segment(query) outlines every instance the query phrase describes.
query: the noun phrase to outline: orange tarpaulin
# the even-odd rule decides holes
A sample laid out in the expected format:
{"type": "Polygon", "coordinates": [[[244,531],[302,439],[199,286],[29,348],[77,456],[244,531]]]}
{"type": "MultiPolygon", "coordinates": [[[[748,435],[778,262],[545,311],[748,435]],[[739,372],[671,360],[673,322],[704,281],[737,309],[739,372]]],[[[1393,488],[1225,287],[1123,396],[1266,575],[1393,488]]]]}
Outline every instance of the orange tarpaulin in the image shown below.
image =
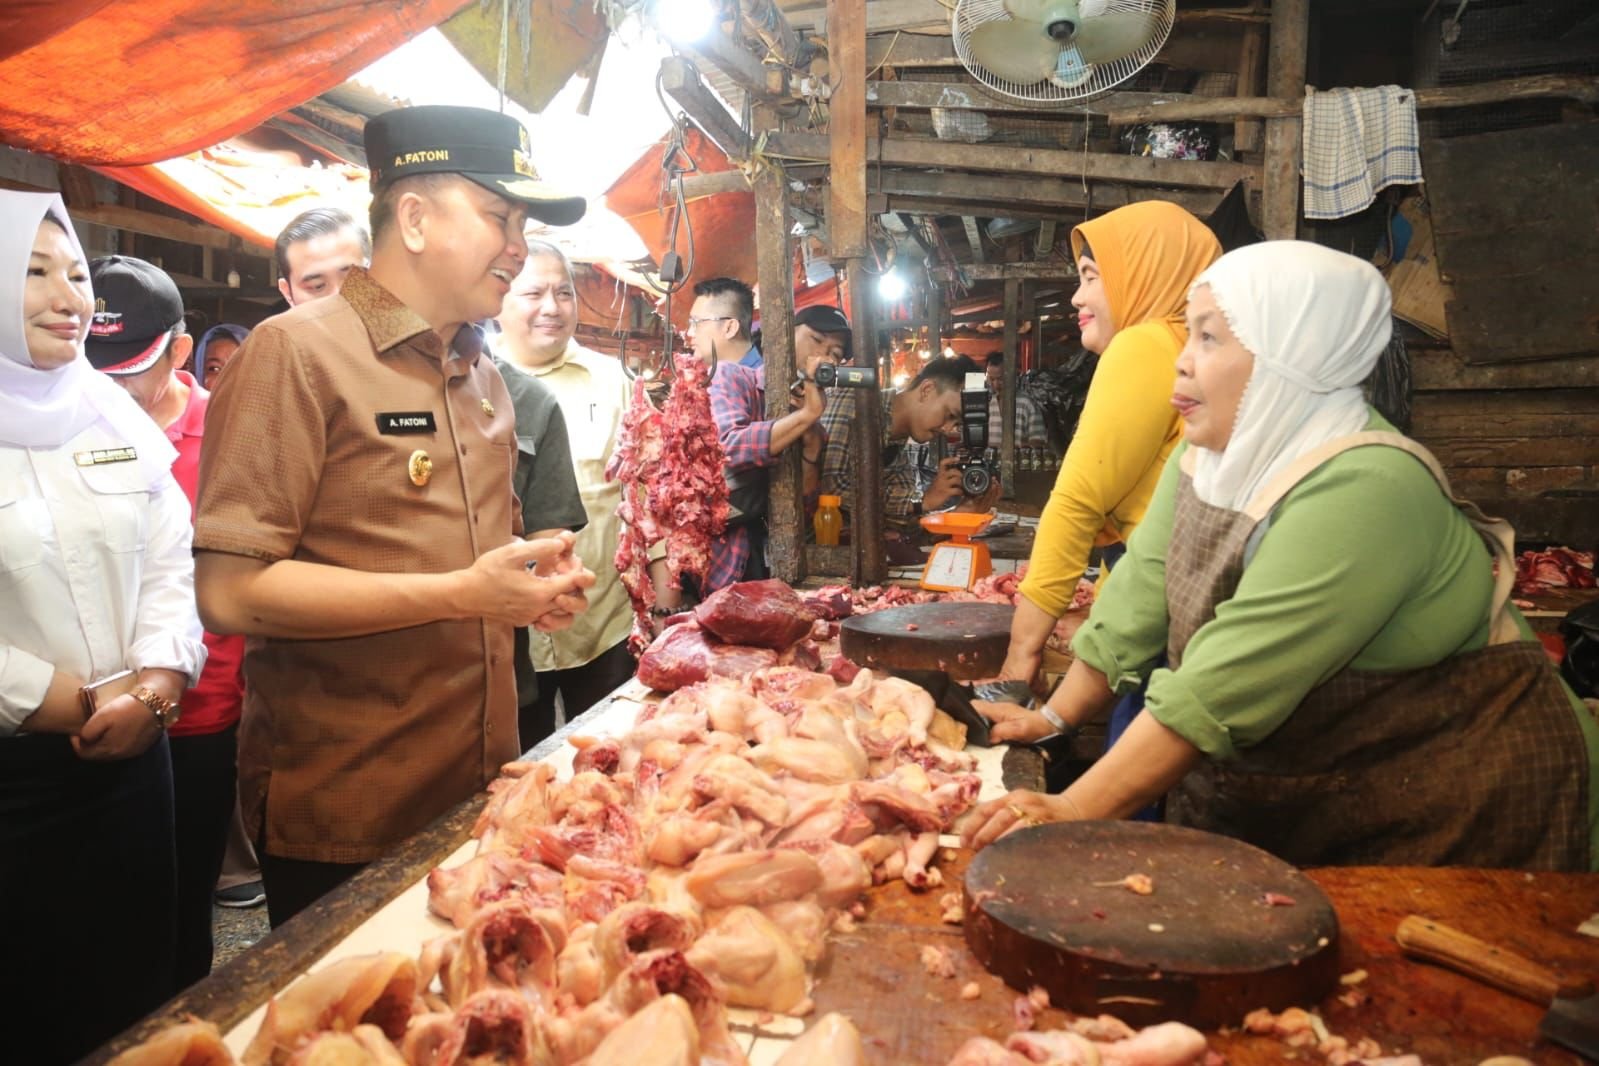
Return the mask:
{"type": "Polygon", "coordinates": [[[450,16],[470,0],[301,0],[295,4],[275,0],[27,0],[6,4],[0,26],[0,142],[74,163],[118,165],[154,163],[210,146],[332,88],[405,41],[450,16]]]}
{"type": "MultiPolygon", "coordinates": [[[[674,298],[672,310],[674,325],[685,325],[692,299],[692,284],[712,277],[729,276],[754,284],[756,276],[754,200],[753,193],[727,193],[689,201],[686,220],[679,226],[678,254],[687,256],[686,230],[691,227],[694,241],[693,270],[682,293],[674,298]]],[[[662,176],[661,164],[666,145],[665,139],[646,151],[605,193],[606,205],[630,224],[645,244],[658,264],[668,250],[666,243],[675,207],[659,211],[662,176]]],[[[692,126],[684,136],[684,149],[702,174],[734,169],[724,153],[692,126]]]]}
{"type": "Polygon", "coordinates": [[[106,176],[263,247],[271,247],[279,231],[298,213],[315,206],[338,206],[363,219],[370,198],[367,171],[307,147],[277,131],[262,127],[204,150],[146,166],[94,168],[106,176]]]}

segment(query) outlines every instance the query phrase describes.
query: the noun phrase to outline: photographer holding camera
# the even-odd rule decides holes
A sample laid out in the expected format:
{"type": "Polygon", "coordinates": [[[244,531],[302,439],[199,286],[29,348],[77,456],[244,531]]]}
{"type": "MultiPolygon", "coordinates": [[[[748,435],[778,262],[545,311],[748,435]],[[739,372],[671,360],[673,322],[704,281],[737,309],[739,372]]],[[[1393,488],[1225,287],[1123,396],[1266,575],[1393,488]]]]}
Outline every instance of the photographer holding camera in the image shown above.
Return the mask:
{"type": "Polygon", "coordinates": [[[702,597],[733,582],[767,577],[765,559],[768,470],[785,450],[799,441],[805,458],[805,494],[812,495],[824,441],[816,424],[825,408],[817,371],[833,369],[848,354],[849,322],[836,307],[809,307],[795,315],[795,364],[801,379],[793,383],[791,411],[775,421],[765,415],[765,366],[732,362],[734,355],[751,351],[750,330],[754,296],[748,286],[732,278],[713,278],[697,285],[689,320],[690,337],[696,356],[707,363],[714,357],[718,365],[709,389],[712,412],[726,456],[725,473],[735,514],[730,518],[727,530],[712,543],[710,563],[701,592],[702,597]]]}
{"type": "MultiPolygon", "coordinates": [[[[907,442],[926,443],[941,435],[947,437],[961,430],[963,393],[969,373],[982,377],[982,368],[966,356],[932,358],[902,391],[879,393],[882,406],[884,516],[891,523],[911,527],[922,513],[941,510],[987,511],[1000,494],[997,479],[979,496],[969,496],[962,490],[963,460],[959,455],[943,460],[936,472],[925,469],[911,457],[907,442]]],[[[849,459],[851,448],[862,444],[853,438],[859,390],[833,389],[820,423],[827,438],[821,473],[821,492],[848,498],[852,482],[849,459]]],[[[987,392],[983,388],[981,401],[986,422],[987,392]]]]}
{"type": "Polygon", "coordinates": [[[990,446],[995,443],[991,435],[997,427],[992,418],[990,385],[982,374],[972,373],[965,377],[960,394],[959,443],[957,453],[943,459],[922,495],[920,513],[950,510],[980,513],[991,509],[998,500],[1001,490],[997,462],[989,458],[990,446]]]}

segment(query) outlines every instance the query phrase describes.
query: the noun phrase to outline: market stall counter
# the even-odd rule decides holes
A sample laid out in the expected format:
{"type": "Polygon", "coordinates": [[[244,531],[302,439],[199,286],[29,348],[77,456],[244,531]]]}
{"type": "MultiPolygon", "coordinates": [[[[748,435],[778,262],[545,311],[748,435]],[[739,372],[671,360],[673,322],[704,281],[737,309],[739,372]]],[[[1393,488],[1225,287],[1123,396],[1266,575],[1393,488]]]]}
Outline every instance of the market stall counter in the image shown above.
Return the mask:
{"type": "MultiPolygon", "coordinates": [[[[1210,1048],[1238,1066],[1285,1061],[1344,1063],[1369,1040],[1385,1055],[1414,1052],[1425,1063],[1477,1062],[1497,1053],[1555,1065],[1582,1060],[1537,1039],[1542,1008],[1444,969],[1402,958],[1393,936],[1401,920],[1412,913],[1441,921],[1575,975],[1599,975],[1599,940],[1577,932],[1599,921],[1599,876],[1457,869],[1351,868],[1308,871],[1335,907],[1342,931],[1338,946],[1339,985],[1309,1013],[1289,1011],[1263,1017],[1205,1034],[1210,1048]]],[[[807,1015],[797,1018],[766,1010],[730,1009],[727,1031],[754,1066],[774,1064],[806,1026],[836,1010],[860,1029],[868,1063],[944,1066],[967,1040],[983,1035],[1003,1042],[1020,1027],[1057,1031],[1068,1016],[989,975],[970,953],[950,911],[970,858],[947,834],[937,842],[942,886],[913,890],[903,877],[867,889],[857,919],[836,925],[812,974],[807,1015]]],[[[240,1055],[256,1032],[268,1000],[301,976],[338,960],[387,950],[414,956],[452,926],[429,913],[427,874],[437,866],[457,867],[479,846],[471,836],[488,796],[467,802],[87,1060],[95,1064],[190,1015],[218,1025],[234,1055],[240,1055]]],[[[529,753],[565,779],[573,772],[576,738],[616,737],[661,699],[634,680],[529,753]]],[[[1030,765],[997,748],[974,752],[982,799],[1039,783],[1027,777],[1030,765]]],[[[1137,905],[1137,896],[1116,887],[1125,905],[1137,905]]]]}

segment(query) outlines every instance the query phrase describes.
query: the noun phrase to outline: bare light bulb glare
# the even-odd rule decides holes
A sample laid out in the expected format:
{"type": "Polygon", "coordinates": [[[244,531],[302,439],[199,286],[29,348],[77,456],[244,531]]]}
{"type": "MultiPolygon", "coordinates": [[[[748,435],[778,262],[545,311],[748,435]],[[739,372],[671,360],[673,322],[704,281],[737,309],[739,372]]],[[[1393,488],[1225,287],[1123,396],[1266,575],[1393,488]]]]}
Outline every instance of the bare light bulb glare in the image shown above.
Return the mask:
{"type": "Polygon", "coordinates": [[[891,271],[880,278],[878,284],[879,294],[885,301],[896,302],[903,298],[907,291],[907,285],[904,279],[897,273],[891,271]]]}
{"type": "Polygon", "coordinates": [[[659,31],[672,40],[681,43],[691,43],[705,38],[715,26],[717,11],[711,0],[656,0],[652,10],[653,20],[659,31]]]}

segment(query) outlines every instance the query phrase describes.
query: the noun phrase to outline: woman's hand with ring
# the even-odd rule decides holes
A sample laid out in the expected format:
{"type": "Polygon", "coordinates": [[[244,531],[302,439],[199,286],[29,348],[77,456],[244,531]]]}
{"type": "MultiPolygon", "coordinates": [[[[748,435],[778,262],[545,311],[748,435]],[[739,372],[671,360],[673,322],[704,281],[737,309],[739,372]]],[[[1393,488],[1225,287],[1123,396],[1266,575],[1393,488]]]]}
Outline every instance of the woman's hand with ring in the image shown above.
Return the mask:
{"type": "Polygon", "coordinates": [[[1066,820],[1075,816],[1070,806],[1060,797],[1023,790],[1013,790],[1003,797],[980,805],[971,815],[962,836],[963,845],[977,851],[1013,831],[1050,822],[1066,820]]]}

